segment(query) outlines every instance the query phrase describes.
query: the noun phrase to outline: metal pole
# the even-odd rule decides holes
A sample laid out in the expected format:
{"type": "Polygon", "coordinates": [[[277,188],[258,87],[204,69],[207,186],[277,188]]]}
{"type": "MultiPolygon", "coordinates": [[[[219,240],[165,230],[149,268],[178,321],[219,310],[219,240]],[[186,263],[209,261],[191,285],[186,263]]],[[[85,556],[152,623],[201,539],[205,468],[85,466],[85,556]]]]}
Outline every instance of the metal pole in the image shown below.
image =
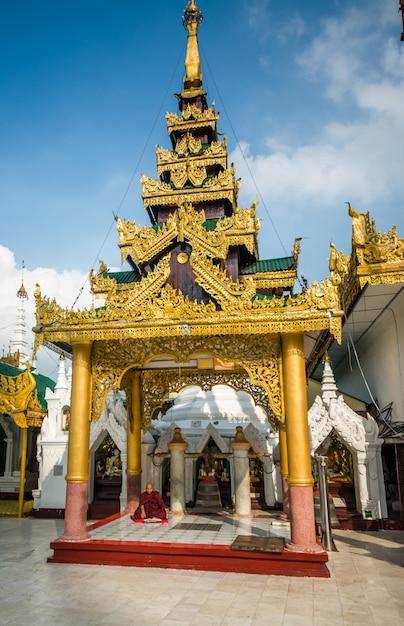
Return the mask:
{"type": "Polygon", "coordinates": [[[396,442],[394,445],[395,458],[396,464],[397,486],[398,497],[400,508],[400,519],[403,520],[403,510],[402,495],[401,491],[400,472],[400,465],[398,455],[398,450],[396,442]]]}
{"type": "Polygon", "coordinates": [[[325,544],[326,551],[331,551],[332,549],[331,529],[330,520],[329,509],[328,492],[326,478],[327,456],[317,456],[318,466],[318,475],[320,499],[320,504],[322,527],[322,539],[325,544]]]}

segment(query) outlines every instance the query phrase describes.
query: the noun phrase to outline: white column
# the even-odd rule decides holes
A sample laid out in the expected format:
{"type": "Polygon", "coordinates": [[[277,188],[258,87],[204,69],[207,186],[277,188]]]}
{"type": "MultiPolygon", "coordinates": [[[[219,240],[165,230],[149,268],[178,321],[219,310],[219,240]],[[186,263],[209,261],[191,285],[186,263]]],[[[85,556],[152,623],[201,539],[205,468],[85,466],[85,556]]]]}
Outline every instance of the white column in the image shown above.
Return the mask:
{"type": "Polygon", "coordinates": [[[155,443],[151,443],[143,441],[141,445],[142,470],[141,479],[141,488],[142,492],[146,489],[146,484],[150,482],[153,483],[155,489],[160,491],[159,487],[155,484],[154,480],[153,469],[153,460],[151,455],[153,452],[155,447],[155,443]]]}
{"type": "Polygon", "coordinates": [[[126,473],[127,465],[127,455],[126,450],[121,451],[120,457],[121,463],[122,481],[121,485],[120,502],[120,511],[122,512],[127,509],[127,471],[126,473]]]}
{"type": "Polygon", "coordinates": [[[381,444],[375,443],[367,443],[367,450],[369,485],[369,496],[372,502],[376,504],[376,512],[377,520],[387,516],[387,510],[383,477],[383,472],[381,458],[381,444]],[[380,482],[380,470],[382,479],[380,482]]]}
{"type": "Polygon", "coordinates": [[[170,512],[174,514],[185,514],[185,460],[184,453],[188,445],[182,438],[181,429],[177,427],[174,430],[174,435],[172,440],[168,445],[171,454],[170,469],[170,512]]]}
{"type": "Polygon", "coordinates": [[[162,491],[162,467],[164,459],[160,457],[153,457],[152,460],[151,473],[151,477],[150,481],[154,486],[155,490],[157,490],[161,495],[162,491]]]}
{"type": "Polygon", "coordinates": [[[358,466],[357,464],[358,470],[356,475],[358,482],[358,488],[356,491],[357,494],[359,490],[360,509],[364,518],[366,517],[365,512],[367,510],[372,510],[372,517],[375,516],[375,503],[371,502],[369,498],[368,482],[366,462],[366,452],[358,452],[357,454],[358,466]]]}
{"type": "Polygon", "coordinates": [[[234,470],[235,514],[241,516],[251,516],[250,476],[249,473],[249,463],[248,452],[250,448],[250,444],[245,438],[242,426],[236,427],[236,435],[234,440],[230,445],[233,450],[234,470]]]}
{"type": "Polygon", "coordinates": [[[194,466],[195,460],[192,458],[185,458],[185,502],[189,502],[194,500],[194,466]]]}
{"type": "Polygon", "coordinates": [[[274,506],[276,502],[275,479],[275,467],[272,461],[272,457],[265,457],[261,457],[263,465],[264,481],[264,485],[265,503],[269,506],[274,506]]]}
{"type": "Polygon", "coordinates": [[[11,477],[12,475],[12,460],[13,446],[14,442],[13,438],[5,438],[4,440],[6,444],[6,455],[5,466],[4,477],[11,477]]]}

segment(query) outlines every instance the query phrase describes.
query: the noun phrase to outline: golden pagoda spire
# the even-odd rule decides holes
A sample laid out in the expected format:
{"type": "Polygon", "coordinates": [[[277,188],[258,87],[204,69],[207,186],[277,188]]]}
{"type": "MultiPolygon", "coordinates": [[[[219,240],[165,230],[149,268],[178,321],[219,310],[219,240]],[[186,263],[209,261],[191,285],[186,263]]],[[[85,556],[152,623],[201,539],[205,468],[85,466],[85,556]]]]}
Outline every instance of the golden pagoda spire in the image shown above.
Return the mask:
{"type": "Polygon", "coordinates": [[[187,47],[185,62],[185,67],[184,88],[181,94],[181,98],[192,98],[201,95],[207,94],[203,89],[202,80],[202,76],[198,42],[198,30],[203,18],[202,14],[196,4],[195,0],[190,0],[184,12],[183,19],[183,23],[188,32],[187,47]]]}

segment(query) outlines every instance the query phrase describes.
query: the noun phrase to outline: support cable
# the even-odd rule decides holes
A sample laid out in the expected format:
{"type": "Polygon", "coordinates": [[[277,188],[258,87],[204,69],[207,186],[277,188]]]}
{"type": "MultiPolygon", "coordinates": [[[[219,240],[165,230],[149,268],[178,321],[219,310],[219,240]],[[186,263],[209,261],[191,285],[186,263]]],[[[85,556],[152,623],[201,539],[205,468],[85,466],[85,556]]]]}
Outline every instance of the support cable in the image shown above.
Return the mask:
{"type": "MultiPolygon", "coordinates": [[[[184,46],[183,46],[173,72],[169,81],[165,92],[155,116],[154,121],[139,156],[132,174],[114,215],[118,216],[131,187],[138,170],[155,129],[157,122],[160,118],[164,103],[166,100],[178,68],[179,64],[184,52],[184,46]]],[[[115,220],[115,216],[110,225],[91,266],[91,270],[93,270],[99,258],[113,227],[115,220]]],[[[74,309],[88,281],[88,274],[76,297],[71,308],[74,309]]]]}
{"type": "Polygon", "coordinates": [[[219,89],[214,78],[214,76],[202,48],[201,51],[204,59],[204,63],[208,69],[212,78],[212,81],[219,98],[236,143],[248,171],[257,193],[261,201],[268,218],[286,257],[288,255],[286,248],[282,240],[268,209],[260,191],[241,146],[240,142],[232,124],[228,113],[219,89]]]}

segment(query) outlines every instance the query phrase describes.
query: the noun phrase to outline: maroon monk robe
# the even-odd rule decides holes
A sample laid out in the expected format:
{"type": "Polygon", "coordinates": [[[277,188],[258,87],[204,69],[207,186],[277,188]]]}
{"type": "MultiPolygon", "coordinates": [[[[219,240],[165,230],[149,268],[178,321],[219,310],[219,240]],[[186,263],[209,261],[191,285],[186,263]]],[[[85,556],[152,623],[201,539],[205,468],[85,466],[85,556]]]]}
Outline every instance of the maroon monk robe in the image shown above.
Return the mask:
{"type": "Polygon", "coordinates": [[[146,492],[144,492],[140,495],[139,504],[138,508],[134,512],[132,519],[142,519],[141,512],[141,506],[143,505],[146,515],[146,519],[155,518],[163,519],[167,519],[166,506],[160,495],[158,491],[153,491],[149,494],[146,492]]]}

